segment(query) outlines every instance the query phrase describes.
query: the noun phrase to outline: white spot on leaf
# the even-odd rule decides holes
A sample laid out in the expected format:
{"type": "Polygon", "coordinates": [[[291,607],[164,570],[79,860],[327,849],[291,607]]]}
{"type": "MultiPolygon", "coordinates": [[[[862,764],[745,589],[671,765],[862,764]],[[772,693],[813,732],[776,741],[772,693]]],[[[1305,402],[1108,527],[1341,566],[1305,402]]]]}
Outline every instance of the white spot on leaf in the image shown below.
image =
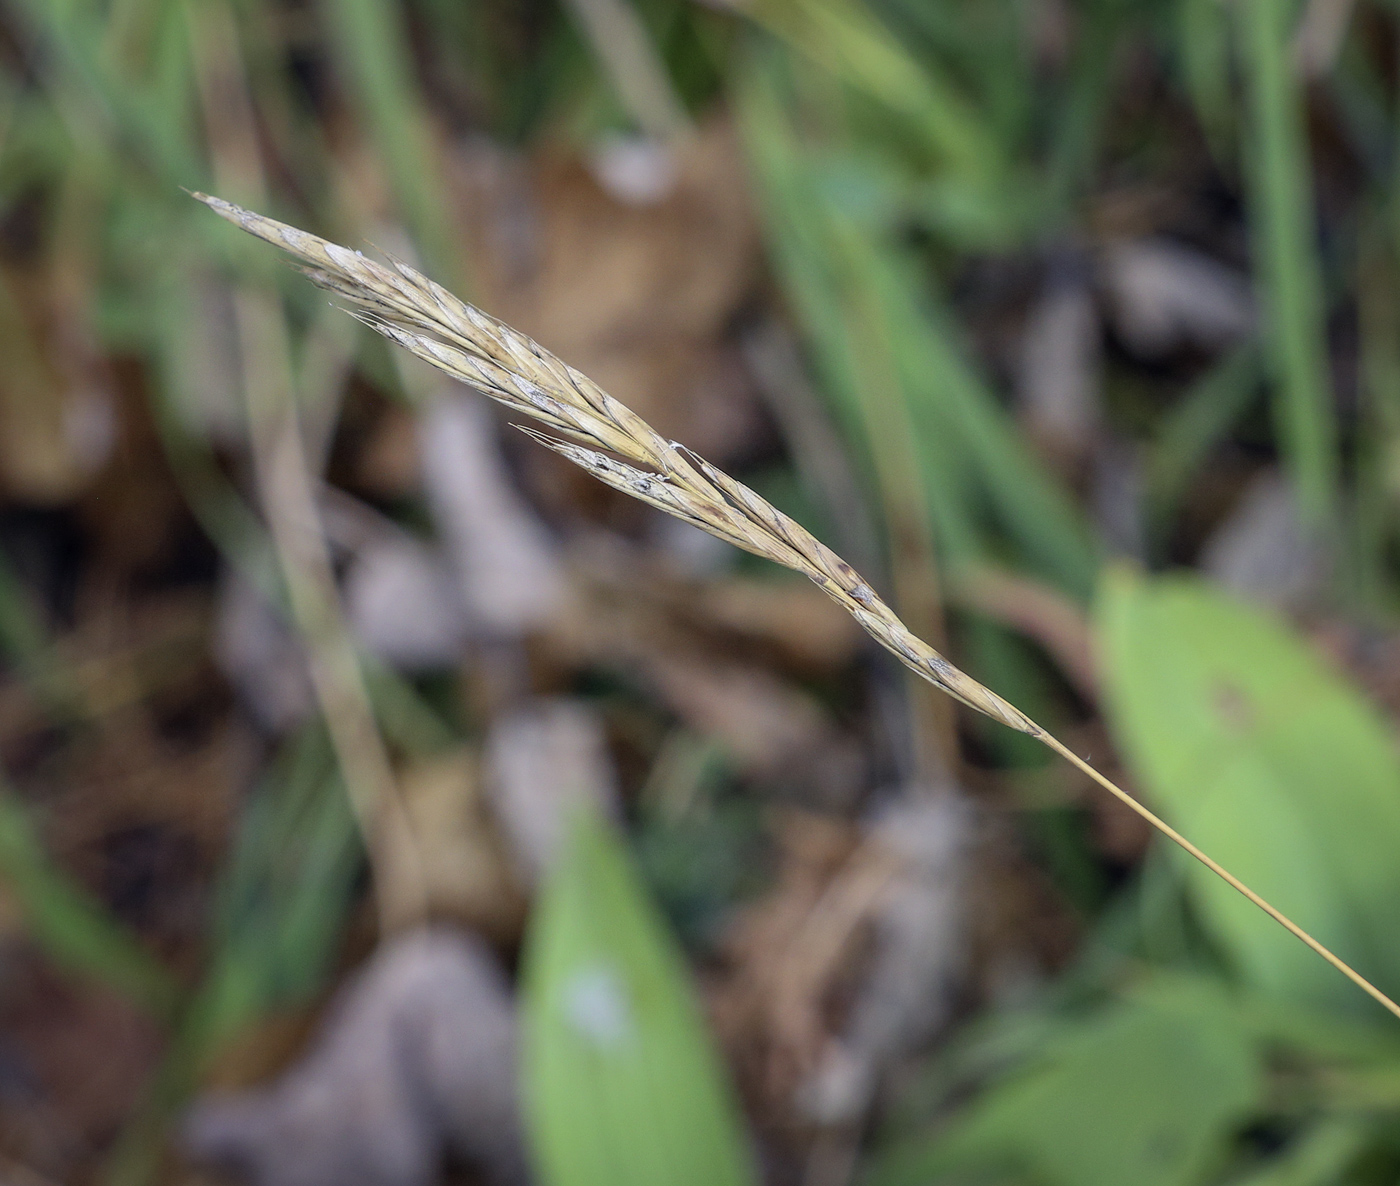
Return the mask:
{"type": "Polygon", "coordinates": [[[571,974],[564,985],[562,999],[565,1016],[574,1030],[599,1048],[614,1048],[631,1038],[634,1028],[633,1010],[625,983],[618,969],[608,963],[594,963],[581,968],[571,974]]]}

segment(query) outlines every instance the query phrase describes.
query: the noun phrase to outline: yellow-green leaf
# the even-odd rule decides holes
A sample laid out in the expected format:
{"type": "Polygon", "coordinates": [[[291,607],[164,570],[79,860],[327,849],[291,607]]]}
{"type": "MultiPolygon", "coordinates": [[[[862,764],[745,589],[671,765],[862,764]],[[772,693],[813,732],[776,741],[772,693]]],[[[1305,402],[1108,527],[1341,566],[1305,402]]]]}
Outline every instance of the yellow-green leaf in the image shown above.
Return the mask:
{"type": "MultiPolygon", "coordinates": [[[[1400,891],[1400,761],[1390,729],[1377,710],[1280,621],[1191,578],[1146,579],[1118,571],[1106,580],[1099,613],[1109,717],[1124,755],[1151,804],[1199,846],[1389,994],[1400,990],[1400,934],[1396,922],[1400,891]]],[[[1365,1000],[1314,954],[1195,862],[1186,861],[1190,890],[1208,928],[1251,982],[1273,994],[1300,1001],[1365,1008],[1365,1000]]]]}
{"type": "Polygon", "coordinates": [[[530,1144],[543,1186],[748,1186],[756,1179],[735,1104],[694,1000],[684,963],[613,832],[596,817],[582,813],[574,822],[570,842],[544,886],[531,921],[524,974],[523,1083],[530,1144]]]}

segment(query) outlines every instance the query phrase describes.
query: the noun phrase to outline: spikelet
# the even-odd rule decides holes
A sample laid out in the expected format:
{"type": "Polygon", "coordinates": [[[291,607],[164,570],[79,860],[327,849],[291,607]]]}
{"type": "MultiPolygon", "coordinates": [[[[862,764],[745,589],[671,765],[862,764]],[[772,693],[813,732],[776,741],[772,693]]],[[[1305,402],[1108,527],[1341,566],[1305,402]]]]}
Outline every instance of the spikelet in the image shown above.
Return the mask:
{"type": "Polygon", "coordinates": [[[426,362],[559,435],[526,429],[530,436],[609,485],[739,547],[805,575],[826,592],[905,665],[963,703],[1020,732],[1039,737],[1043,731],[1019,710],[967,675],[909,630],[857,572],[805,529],[747,487],[678,444],[664,439],[646,422],[578,372],[528,338],[458,298],[412,268],[396,261],[384,263],[209,195],[193,195],[236,226],[292,254],[312,281],[344,301],[361,321],[426,362]]]}

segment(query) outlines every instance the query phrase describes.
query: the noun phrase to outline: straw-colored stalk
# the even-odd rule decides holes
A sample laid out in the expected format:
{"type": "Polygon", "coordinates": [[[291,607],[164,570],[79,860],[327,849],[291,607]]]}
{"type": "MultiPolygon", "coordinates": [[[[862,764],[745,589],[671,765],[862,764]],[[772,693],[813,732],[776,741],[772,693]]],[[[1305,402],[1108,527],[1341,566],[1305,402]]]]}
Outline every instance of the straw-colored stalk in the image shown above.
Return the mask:
{"type": "Polygon", "coordinates": [[[309,279],[344,300],[361,321],[433,366],[561,435],[521,430],[607,484],[741,548],[805,575],[852,615],[864,629],[910,669],[967,706],[1036,739],[1065,758],[1301,940],[1399,1018],[1400,1006],[1192,843],[1011,704],[963,672],[909,631],[853,568],[793,520],[751,490],[676,442],[667,441],[632,411],[530,339],[456,297],[414,269],[393,260],[386,264],[217,198],[193,195],[232,223],[297,257],[309,279]]]}
{"type": "MultiPolygon", "coordinates": [[[[309,467],[286,321],[274,294],[243,284],[234,291],[234,327],[247,412],[254,476],[285,583],[288,605],[308,662],[308,673],[374,874],[373,888],[382,932],[426,914],[427,894],[415,838],[372,707],[338,595],[331,558],[316,501],[317,481],[309,467]]],[[[191,9],[191,45],[215,176],[221,185],[257,196],[265,189],[253,107],[232,12],[228,4],[210,2],[191,9]]]]}

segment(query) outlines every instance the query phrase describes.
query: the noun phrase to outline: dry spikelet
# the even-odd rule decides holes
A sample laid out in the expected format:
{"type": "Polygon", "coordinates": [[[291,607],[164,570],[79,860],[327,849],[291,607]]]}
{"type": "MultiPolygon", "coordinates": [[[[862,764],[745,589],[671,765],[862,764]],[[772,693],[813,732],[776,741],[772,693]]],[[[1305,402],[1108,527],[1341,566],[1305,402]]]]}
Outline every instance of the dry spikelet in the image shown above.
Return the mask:
{"type": "Polygon", "coordinates": [[[852,567],[793,520],[751,490],[675,442],[667,441],[632,411],[530,339],[456,297],[414,269],[394,260],[386,264],[217,198],[198,193],[193,196],[242,229],[294,255],[311,281],[341,298],[361,321],[433,366],[569,439],[528,429],[523,431],[607,484],[733,544],[807,576],[853,616],[867,632],[915,672],[966,705],[1018,731],[1033,736],[1071,762],[1328,961],[1399,1018],[1400,1006],[1165,822],[1005,700],[964,673],[910,631],[852,567]]]}
{"type": "Polygon", "coordinates": [[[387,265],[214,197],[194,195],[228,220],[299,258],[309,279],[346,301],[363,322],[432,365],[579,443],[528,430],[528,434],[607,484],[755,554],[804,574],[844,607],[874,637],[912,669],[965,704],[1021,732],[1038,737],[1043,731],[1021,712],[947,661],[942,655],[913,635],[853,568],[793,520],[751,490],[676,443],[667,441],[633,412],[530,339],[456,297],[415,270],[395,261],[387,265]]]}

